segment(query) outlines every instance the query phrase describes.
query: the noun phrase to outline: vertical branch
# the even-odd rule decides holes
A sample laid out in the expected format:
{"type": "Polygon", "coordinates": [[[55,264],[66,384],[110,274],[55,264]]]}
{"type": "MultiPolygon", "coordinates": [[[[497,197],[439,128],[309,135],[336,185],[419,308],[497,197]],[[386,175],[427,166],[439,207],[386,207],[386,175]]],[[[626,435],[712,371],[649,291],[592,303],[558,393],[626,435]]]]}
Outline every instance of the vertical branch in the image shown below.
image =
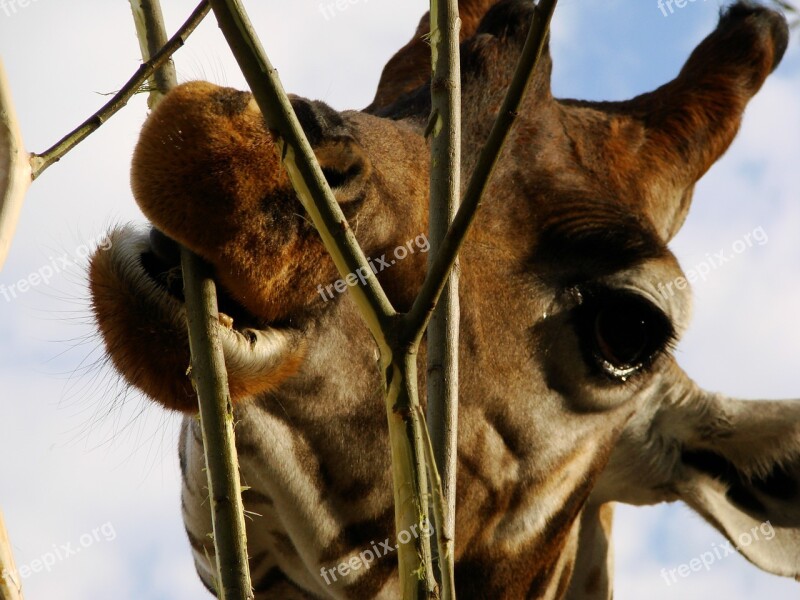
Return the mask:
{"type": "MultiPolygon", "coordinates": [[[[222,347],[218,334],[219,318],[215,286],[211,268],[198,257],[183,247],[181,253],[191,358],[191,377],[198,396],[209,487],[218,579],[217,590],[219,598],[227,600],[252,599],[253,594],[250,577],[246,543],[246,533],[233,426],[233,411],[230,397],[222,347]]],[[[167,38],[159,0],[130,0],[143,57],[146,61],[167,43],[167,38]]],[[[174,66],[170,60],[152,76],[149,103],[151,109],[177,82],[174,66]]]]}
{"type": "Polygon", "coordinates": [[[5,71],[0,59],[0,268],[1,270],[7,256],[19,217],[26,192],[32,180],[29,154],[25,151],[5,71]]]}
{"type": "Polygon", "coordinates": [[[216,293],[210,266],[183,247],[181,253],[191,356],[191,377],[200,402],[200,414],[209,487],[218,579],[217,584],[218,598],[226,600],[253,599],[247,553],[245,523],[233,426],[234,422],[222,347],[218,336],[219,320],[216,293]]]}
{"type": "MultiPolygon", "coordinates": [[[[168,40],[159,0],[129,0],[132,10],[143,62],[147,62],[167,44],[168,40]]],[[[177,78],[173,62],[170,57],[157,68],[148,79],[150,90],[149,107],[153,108],[171,89],[177,85],[177,78]]]]}
{"type": "MultiPolygon", "coordinates": [[[[392,465],[397,535],[417,525],[422,532],[424,525],[431,526],[431,513],[428,500],[430,496],[427,477],[435,475],[435,467],[428,463],[424,450],[429,441],[423,415],[418,398],[417,352],[409,350],[395,353],[386,374],[386,404],[392,465]]],[[[437,598],[433,556],[429,536],[415,536],[415,544],[399,544],[398,551],[400,587],[403,599],[437,598]]]]}
{"type": "Polygon", "coordinates": [[[464,193],[461,204],[450,227],[442,241],[440,251],[433,257],[421,289],[410,311],[403,317],[404,327],[413,333],[422,332],[427,324],[445,285],[448,276],[468,232],[489,182],[507,137],[516,119],[523,97],[541,56],[557,0],[539,0],[518,63],[495,122],[481,151],[464,193]]]}
{"type": "MultiPolygon", "coordinates": [[[[132,10],[142,57],[146,61],[167,44],[167,38],[161,8],[158,0],[129,0],[132,10]]],[[[173,61],[170,59],[162,65],[153,74],[149,79],[150,94],[148,100],[148,108],[153,109],[165,93],[177,84],[177,77],[173,61]]]]}
{"type": "Polygon", "coordinates": [[[19,574],[16,568],[10,542],[5,525],[2,511],[0,511],[0,600],[23,600],[22,588],[19,574]]]}
{"type": "MultiPolygon", "coordinates": [[[[461,103],[458,0],[430,0],[432,66],[433,70],[431,86],[432,106],[431,174],[430,189],[429,233],[431,249],[428,258],[430,266],[456,213],[460,191],[461,119],[461,103]]],[[[444,521],[438,534],[441,546],[446,552],[438,557],[443,577],[453,570],[455,523],[455,497],[457,461],[459,309],[459,273],[457,263],[450,273],[428,328],[427,347],[427,418],[433,452],[441,479],[442,490],[446,506],[444,521]]]]}

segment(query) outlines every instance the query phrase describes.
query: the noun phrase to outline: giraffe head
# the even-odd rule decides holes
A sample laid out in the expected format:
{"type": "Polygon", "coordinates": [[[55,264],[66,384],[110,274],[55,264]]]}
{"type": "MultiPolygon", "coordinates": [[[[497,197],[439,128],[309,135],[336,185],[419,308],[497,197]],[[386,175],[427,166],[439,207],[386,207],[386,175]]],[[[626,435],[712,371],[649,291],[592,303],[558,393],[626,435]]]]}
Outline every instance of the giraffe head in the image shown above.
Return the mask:
{"type": "MultiPolygon", "coordinates": [[[[724,11],[716,30],[696,48],[675,80],[627,102],[599,103],[554,99],[550,92],[551,58],[543,56],[461,257],[461,377],[456,584],[471,597],[606,597],[607,573],[588,571],[604,559],[606,503],[648,504],[682,499],[732,540],[764,522],[774,525],[775,539],[741,549],[759,567],[783,575],[800,575],[800,403],[752,403],[701,391],[677,365],[670,350],[689,323],[690,299],[680,267],[667,245],[687,216],[694,184],[730,145],[747,103],[781,59],[789,38],[784,18],[764,8],[740,3],[724,11]]],[[[391,529],[391,489],[373,344],[344,289],[360,283],[357,274],[341,282],[284,174],[274,142],[250,94],[198,82],[181,85],[163,101],[146,122],[132,163],[133,192],[153,228],[142,232],[126,227],[111,232],[112,249],[94,256],[90,276],[95,313],[112,361],[128,382],[168,408],[193,413],[196,400],[185,374],[189,359],[175,241],[210,261],[220,286],[220,308],[234,320],[223,338],[232,394],[241,416],[238,432],[255,445],[277,418],[294,446],[310,449],[302,460],[271,447],[259,459],[295,465],[286,482],[264,481],[261,493],[271,498],[289,541],[280,552],[270,547],[283,578],[272,581],[324,597],[331,589],[296,565],[325,564],[362,549],[391,529]]],[[[421,283],[426,256],[428,153],[423,131],[430,106],[426,57],[414,40],[388,64],[373,104],[364,112],[338,112],[321,103],[294,97],[294,106],[337,199],[396,308],[407,309],[421,283]]],[[[534,10],[530,1],[463,2],[464,170],[469,173],[501,103],[534,10]]],[[[392,560],[340,584],[340,593],[363,598],[391,588],[392,560]]]]}

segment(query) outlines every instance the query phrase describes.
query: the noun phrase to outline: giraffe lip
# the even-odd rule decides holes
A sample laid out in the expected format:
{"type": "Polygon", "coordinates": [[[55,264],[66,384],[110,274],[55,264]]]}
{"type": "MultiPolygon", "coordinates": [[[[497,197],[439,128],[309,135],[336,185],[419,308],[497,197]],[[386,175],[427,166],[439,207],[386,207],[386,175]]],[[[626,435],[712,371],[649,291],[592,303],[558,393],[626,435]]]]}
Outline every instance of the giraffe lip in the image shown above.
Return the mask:
{"type": "Polygon", "coordinates": [[[157,253],[151,249],[147,249],[139,254],[139,263],[144,273],[149,279],[153,283],[176,300],[182,303],[186,300],[183,293],[183,278],[180,264],[171,266],[167,263],[161,261],[157,253]]]}
{"type": "Polygon", "coordinates": [[[181,262],[181,251],[178,242],[171,238],[154,226],[149,230],[149,241],[151,250],[156,257],[163,263],[169,266],[179,266],[181,262]]]}
{"type": "MultiPolygon", "coordinates": [[[[183,273],[181,267],[181,253],[179,244],[174,240],[153,226],[149,231],[148,247],[139,253],[139,259],[142,269],[149,280],[179,303],[185,304],[183,273]]],[[[221,286],[216,286],[218,310],[221,315],[226,315],[220,319],[227,327],[234,326],[238,329],[250,328],[255,329],[263,329],[270,326],[251,313],[245,308],[221,286]]]]}
{"type": "MultiPolygon", "coordinates": [[[[95,316],[102,329],[109,354],[132,384],[166,406],[190,412],[196,410],[195,403],[183,404],[187,390],[181,384],[190,349],[182,291],[182,279],[175,261],[165,260],[163,253],[152,248],[148,230],[125,224],[108,232],[110,244],[107,250],[98,250],[91,258],[90,274],[95,316]],[[143,363],[136,357],[143,354],[156,356],[156,360],[143,363]]],[[[295,327],[261,322],[238,305],[221,287],[218,295],[222,326],[217,328],[219,344],[223,353],[232,397],[249,397],[272,388],[299,367],[305,348],[304,331],[295,327]]]]}

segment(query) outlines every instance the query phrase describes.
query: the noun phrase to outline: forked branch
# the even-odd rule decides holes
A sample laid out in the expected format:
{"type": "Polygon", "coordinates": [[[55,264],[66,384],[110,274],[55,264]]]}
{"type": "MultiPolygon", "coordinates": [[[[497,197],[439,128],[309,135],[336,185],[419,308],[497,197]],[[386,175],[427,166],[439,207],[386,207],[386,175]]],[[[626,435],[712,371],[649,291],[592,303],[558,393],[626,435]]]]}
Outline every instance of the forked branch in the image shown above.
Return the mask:
{"type": "Polygon", "coordinates": [[[442,242],[440,251],[434,258],[420,292],[408,314],[404,318],[404,331],[415,337],[422,335],[440,296],[477,211],[509,132],[516,119],[518,110],[542,52],[557,0],[539,0],[527,36],[519,62],[500,110],[486,142],[480,153],[455,219],[442,242]]]}
{"type": "Polygon", "coordinates": [[[14,114],[10,91],[0,62],[0,269],[3,264],[10,246],[27,189],[32,181],[100,127],[126,104],[172,55],[180,48],[210,10],[207,0],[202,0],[182,27],[159,51],[152,55],[105,105],[80,125],[41,154],[29,154],[25,151],[14,114]]]}
{"type": "Polygon", "coordinates": [[[182,47],[189,36],[209,12],[208,0],[202,0],[184,24],[168,42],[148,60],[142,64],[136,72],[112,98],[99,110],[71,132],[41,154],[35,154],[31,156],[32,178],[36,179],[41,173],[99,128],[112,116],[127,104],[128,102],[156,72],[161,66],[168,62],[173,54],[182,47]]]}
{"type": "MultiPolygon", "coordinates": [[[[428,472],[435,473],[435,465],[427,464],[425,450],[427,431],[418,401],[416,373],[416,348],[398,346],[394,329],[396,313],[371,270],[326,181],[277,75],[258,40],[240,2],[236,0],[210,0],[215,15],[269,127],[278,138],[284,165],[297,195],[311,218],[342,277],[357,270],[368,275],[366,285],[349,288],[381,351],[392,457],[395,500],[395,525],[398,533],[425,526],[428,521],[428,472]]],[[[403,598],[433,597],[437,587],[433,574],[433,560],[428,536],[419,536],[411,543],[399,545],[398,553],[403,598]]]]}
{"type": "MultiPolygon", "coordinates": [[[[267,58],[239,0],[210,0],[219,24],[240,66],[269,127],[277,136],[284,163],[295,191],[309,214],[342,277],[361,268],[370,276],[365,286],[352,286],[350,290],[380,348],[384,376],[395,489],[396,528],[398,532],[427,518],[427,502],[423,497],[429,480],[437,488],[439,481],[436,465],[431,458],[428,435],[418,401],[416,385],[416,353],[422,334],[449,275],[481,199],[541,52],[556,0],[541,0],[527,38],[522,57],[497,121],[481,154],[463,203],[445,237],[411,312],[398,323],[394,310],[380,285],[372,275],[360,248],[325,180],[274,69],[267,58]],[[410,500],[403,495],[409,488],[415,492],[410,500]]],[[[423,541],[413,544],[401,545],[398,551],[402,591],[405,598],[433,597],[436,585],[431,579],[431,554],[423,541]]],[[[441,519],[444,514],[441,494],[433,493],[434,513],[441,519]]],[[[442,597],[452,597],[451,578],[444,576],[442,597]]],[[[453,561],[452,552],[440,551],[440,559],[453,561]]],[[[443,530],[441,520],[436,527],[443,530]]]]}

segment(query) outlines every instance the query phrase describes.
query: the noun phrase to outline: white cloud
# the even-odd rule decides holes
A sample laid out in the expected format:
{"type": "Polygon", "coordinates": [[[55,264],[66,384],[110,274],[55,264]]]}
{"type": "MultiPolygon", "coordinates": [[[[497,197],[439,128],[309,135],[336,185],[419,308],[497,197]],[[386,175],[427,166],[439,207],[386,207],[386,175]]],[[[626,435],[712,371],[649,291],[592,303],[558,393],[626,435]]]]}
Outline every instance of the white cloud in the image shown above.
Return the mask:
{"type": "Polygon", "coordinates": [[[800,254],[795,225],[800,219],[797,191],[800,187],[800,173],[791,159],[800,155],[800,117],[796,109],[800,102],[800,76],[793,67],[800,53],[794,44],[790,51],[785,70],[778,70],[748,107],[740,133],[729,151],[698,185],[687,224],[672,245],[685,269],[706,260],[706,255],[726,248],[729,257],[732,244],[759,227],[768,235],[768,243],[753,246],[709,274],[708,280],[695,284],[695,319],[681,347],[681,361],[703,385],[733,394],[759,397],[772,396],[784,397],[796,395],[798,390],[793,384],[794,357],[800,348],[800,326],[794,307],[800,299],[800,280],[793,276],[800,254]]]}

